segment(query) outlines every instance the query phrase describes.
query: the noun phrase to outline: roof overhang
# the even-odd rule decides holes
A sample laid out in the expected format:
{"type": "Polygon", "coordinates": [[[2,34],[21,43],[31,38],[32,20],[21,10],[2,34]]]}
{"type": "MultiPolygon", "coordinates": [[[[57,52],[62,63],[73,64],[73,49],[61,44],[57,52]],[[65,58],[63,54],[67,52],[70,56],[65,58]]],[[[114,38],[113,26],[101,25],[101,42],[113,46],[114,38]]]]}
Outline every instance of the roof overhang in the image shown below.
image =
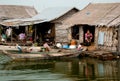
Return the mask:
{"type": "Polygon", "coordinates": [[[2,21],[0,24],[6,26],[24,26],[29,25],[38,24],[46,21],[43,20],[34,18],[25,18],[23,19],[11,19],[2,21]]]}

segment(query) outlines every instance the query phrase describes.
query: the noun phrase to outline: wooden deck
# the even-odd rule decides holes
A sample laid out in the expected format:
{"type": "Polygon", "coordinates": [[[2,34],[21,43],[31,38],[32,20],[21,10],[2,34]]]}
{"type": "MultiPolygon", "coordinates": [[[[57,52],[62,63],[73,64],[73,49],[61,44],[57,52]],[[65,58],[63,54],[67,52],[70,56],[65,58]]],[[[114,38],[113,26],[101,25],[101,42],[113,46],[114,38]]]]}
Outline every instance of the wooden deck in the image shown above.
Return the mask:
{"type": "Polygon", "coordinates": [[[96,58],[102,60],[110,60],[119,59],[119,55],[113,53],[113,52],[101,50],[95,50],[93,51],[85,51],[81,52],[80,57],[87,57],[96,58]]]}

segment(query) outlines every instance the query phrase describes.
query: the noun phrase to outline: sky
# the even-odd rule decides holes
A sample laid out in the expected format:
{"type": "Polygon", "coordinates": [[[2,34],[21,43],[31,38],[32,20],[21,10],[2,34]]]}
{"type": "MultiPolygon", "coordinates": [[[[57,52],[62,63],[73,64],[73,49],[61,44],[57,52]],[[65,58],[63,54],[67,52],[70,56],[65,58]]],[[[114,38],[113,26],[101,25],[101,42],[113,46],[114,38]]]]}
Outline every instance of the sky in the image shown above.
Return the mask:
{"type": "Polygon", "coordinates": [[[120,0],[0,0],[0,5],[21,5],[32,6],[39,12],[41,12],[43,9],[51,7],[62,7],[60,6],[65,7],[75,7],[79,9],[82,9],[90,3],[120,3],[120,0]]]}

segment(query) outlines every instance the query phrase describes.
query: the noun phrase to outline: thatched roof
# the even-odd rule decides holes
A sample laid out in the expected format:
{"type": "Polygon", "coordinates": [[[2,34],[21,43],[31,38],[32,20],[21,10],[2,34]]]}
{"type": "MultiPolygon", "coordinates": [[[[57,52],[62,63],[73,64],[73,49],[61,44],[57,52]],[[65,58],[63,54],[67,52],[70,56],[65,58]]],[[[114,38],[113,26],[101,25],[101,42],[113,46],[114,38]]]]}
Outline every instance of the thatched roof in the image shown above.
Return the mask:
{"type": "Polygon", "coordinates": [[[0,5],[0,20],[12,19],[21,18],[28,18],[33,16],[37,14],[36,10],[32,7],[28,6],[24,6],[12,5],[0,5]]]}
{"type": "Polygon", "coordinates": [[[120,20],[119,22],[120,18],[120,3],[92,3],[94,4],[90,4],[82,10],[75,14],[70,18],[65,21],[64,23],[66,24],[73,25],[81,24],[96,25],[110,25],[108,26],[117,25],[115,24],[120,25],[120,20]]]}
{"type": "Polygon", "coordinates": [[[116,26],[120,25],[120,16],[118,17],[109,24],[108,26],[116,26]]]}

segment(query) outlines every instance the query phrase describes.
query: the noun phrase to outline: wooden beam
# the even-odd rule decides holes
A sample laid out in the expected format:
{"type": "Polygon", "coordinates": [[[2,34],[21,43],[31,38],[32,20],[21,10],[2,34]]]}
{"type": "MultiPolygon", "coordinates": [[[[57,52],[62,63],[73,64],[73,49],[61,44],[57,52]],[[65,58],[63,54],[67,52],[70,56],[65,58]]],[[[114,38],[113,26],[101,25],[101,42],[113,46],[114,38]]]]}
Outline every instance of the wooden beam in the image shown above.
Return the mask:
{"type": "Polygon", "coordinates": [[[120,26],[118,26],[118,44],[117,51],[120,52],[120,26]]]}

